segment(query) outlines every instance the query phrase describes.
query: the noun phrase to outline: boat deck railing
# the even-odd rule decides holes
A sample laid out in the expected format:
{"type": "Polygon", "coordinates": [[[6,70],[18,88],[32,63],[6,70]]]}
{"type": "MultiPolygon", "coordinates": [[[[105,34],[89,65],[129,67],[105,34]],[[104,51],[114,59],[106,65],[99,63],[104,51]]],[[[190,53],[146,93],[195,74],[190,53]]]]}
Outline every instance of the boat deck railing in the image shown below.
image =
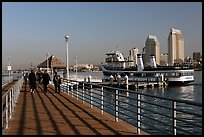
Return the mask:
{"type": "Polygon", "coordinates": [[[194,134],[202,135],[202,104],[191,101],[185,100],[180,100],[167,98],[159,96],[151,95],[136,91],[117,88],[87,82],[71,80],[63,79],[63,83],[61,89],[66,93],[76,98],[85,102],[89,103],[91,107],[95,106],[99,108],[102,114],[105,111],[115,116],[115,121],[121,119],[135,126],[139,135],[141,130],[146,132],[150,134],[178,135],[179,134],[196,135],[194,134]]]}

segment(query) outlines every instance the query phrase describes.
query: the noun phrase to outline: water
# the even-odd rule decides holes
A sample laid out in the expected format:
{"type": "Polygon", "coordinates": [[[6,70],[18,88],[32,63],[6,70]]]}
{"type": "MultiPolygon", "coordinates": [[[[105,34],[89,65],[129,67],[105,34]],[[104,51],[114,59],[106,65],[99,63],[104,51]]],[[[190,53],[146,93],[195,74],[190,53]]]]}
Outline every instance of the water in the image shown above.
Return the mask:
{"type": "Polygon", "coordinates": [[[195,71],[194,74],[194,78],[195,80],[193,84],[185,86],[179,86],[173,87],[173,86],[165,88],[157,88],[141,89],[137,91],[139,91],[150,94],[154,95],[158,95],[164,97],[175,99],[188,100],[200,103],[202,103],[202,71],[195,71]]]}
{"type": "Polygon", "coordinates": [[[2,85],[10,81],[15,80],[16,80],[22,77],[22,73],[14,73],[10,74],[10,77],[8,74],[4,73],[4,75],[2,72],[2,85]]]}

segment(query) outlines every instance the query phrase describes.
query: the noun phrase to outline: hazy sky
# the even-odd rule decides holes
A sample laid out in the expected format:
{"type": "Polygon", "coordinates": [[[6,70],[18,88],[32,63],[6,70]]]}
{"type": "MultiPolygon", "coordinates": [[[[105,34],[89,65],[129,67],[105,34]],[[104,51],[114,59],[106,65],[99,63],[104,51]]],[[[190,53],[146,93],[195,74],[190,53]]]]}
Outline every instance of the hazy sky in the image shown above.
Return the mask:
{"type": "Polygon", "coordinates": [[[185,56],[192,56],[193,52],[202,52],[202,2],[162,2],[132,2],[82,2],[35,2],[20,2],[12,3],[14,2],[4,3],[2,5],[2,53],[2,69],[5,69],[8,64],[8,57],[11,57],[10,61],[13,69],[29,67],[31,63],[36,66],[46,59],[46,53],[52,54],[61,60],[66,64],[66,45],[64,37],[66,34],[70,36],[69,43],[69,64],[74,66],[75,60],[75,56],[77,56],[77,62],[81,64],[89,63],[96,64],[103,62],[107,52],[118,49],[127,57],[130,49],[136,47],[141,51],[148,35],[156,35],[159,41],[161,53],[167,53],[167,40],[171,27],[180,29],[183,35],[184,39],[185,56]]]}

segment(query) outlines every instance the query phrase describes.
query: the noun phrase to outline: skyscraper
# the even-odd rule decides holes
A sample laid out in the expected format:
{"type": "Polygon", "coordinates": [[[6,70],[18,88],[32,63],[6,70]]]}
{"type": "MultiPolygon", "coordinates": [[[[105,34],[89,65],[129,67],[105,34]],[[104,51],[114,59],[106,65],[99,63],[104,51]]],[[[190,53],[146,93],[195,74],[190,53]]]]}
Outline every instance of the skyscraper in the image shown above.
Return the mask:
{"type": "Polygon", "coordinates": [[[149,35],[146,40],[145,45],[145,60],[146,64],[150,62],[150,55],[154,55],[156,60],[156,64],[160,64],[160,45],[158,40],[156,36],[150,35],[149,35]]]}
{"type": "Polygon", "coordinates": [[[168,37],[168,65],[172,65],[171,66],[175,64],[173,63],[182,63],[184,60],[184,41],[181,31],[177,29],[171,28],[171,30],[168,37]]]}

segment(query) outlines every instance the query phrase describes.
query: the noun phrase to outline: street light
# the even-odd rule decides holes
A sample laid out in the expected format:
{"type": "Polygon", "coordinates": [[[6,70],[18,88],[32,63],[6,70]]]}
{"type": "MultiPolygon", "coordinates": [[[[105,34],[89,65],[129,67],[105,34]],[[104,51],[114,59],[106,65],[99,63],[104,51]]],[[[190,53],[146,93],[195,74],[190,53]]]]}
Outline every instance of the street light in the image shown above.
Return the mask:
{"type": "Polygon", "coordinates": [[[68,58],[68,42],[69,36],[67,35],[66,34],[65,38],[67,49],[67,79],[69,79],[69,66],[68,61],[69,63],[68,58]]]}

